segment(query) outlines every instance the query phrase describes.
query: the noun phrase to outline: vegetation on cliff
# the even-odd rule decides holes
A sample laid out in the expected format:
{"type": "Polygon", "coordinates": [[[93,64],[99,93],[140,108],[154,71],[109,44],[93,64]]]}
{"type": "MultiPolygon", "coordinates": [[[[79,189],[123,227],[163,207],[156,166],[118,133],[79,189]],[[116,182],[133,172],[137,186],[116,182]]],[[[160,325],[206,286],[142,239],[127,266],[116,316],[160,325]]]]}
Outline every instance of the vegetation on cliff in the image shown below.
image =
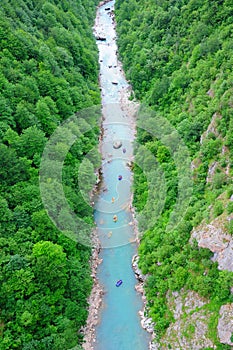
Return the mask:
{"type": "MultiPolygon", "coordinates": [[[[165,177],[167,188],[167,194],[162,213],[157,220],[153,212],[154,205],[147,206],[146,222],[142,219],[139,223],[143,235],[139,249],[141,270],[148,275],[146,288],[149,312],[155,322],[155,328],[158,339],[163,336],[168,326],[174,321],[173,314],[168,307],[167,298],[167,291],[178,291],[182,288],[193,291],[210,300],[208,307],[215,312],[209,327],[215,330],[210,332],[210,337],[218,349],[227,349],[229,345],[221,344],[216,335],[216,325],[220,305],[233,301],[230,289],[233,284],[233,273],[229,271],[219,271],[217,263],[210,260],[213,254],[207,249],[202,249],[195,245],[189,244],[191,230],[204,219],[208,221],[211,207],[217,217],[225,211],[232,214],[232,203],[230,199],[233,192],[232,182],[233,136],[232,94],[233,90],[233,47],[232,43],[233,23],[233,11],[232,2],[228,0],[211,1],[205,0],[176,0],[172,1],[162,0],[116,0],[116,11],[119,52],[127,77],[132,84],[135,97],[152,109],[154,118],[166,118],[177,131],[188,148],[192,161],[193,179],[193,190],[188,208],[178,226],[172,230],[166,230],[170,214],[174,207],[178,193],[178,185],[179,179],[172,154],[160,139],[139,128],[136,140],[147,147],[157,159],[165,177]],[[225,191],[229,203],[224,207],[218,198],[225,191]]],[[[134,167],[134,204],[140,213],[147,200],[148,184],[139,166],[134,167]]],[[[232,233],[232,224],[228,223],[227,229],[232,233]]]]}

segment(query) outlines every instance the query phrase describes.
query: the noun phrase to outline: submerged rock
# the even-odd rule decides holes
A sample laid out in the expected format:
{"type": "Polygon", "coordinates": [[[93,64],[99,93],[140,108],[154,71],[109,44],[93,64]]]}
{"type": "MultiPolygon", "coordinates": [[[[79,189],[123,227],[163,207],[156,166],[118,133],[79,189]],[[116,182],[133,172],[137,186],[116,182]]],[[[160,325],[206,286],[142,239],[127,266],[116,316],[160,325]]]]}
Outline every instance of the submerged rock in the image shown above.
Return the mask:
{"type": "Polygon", "coordinates": [[[114,141],[113,146],[114,149],[118,149],[122,146],[122,142],[120,141],[114,141]]]}
{"type": "Polygon", "coordinates": [[[96,38],[96,40],[101,41],[106,41],[106,37],[104,37],[97,35],[96,38]]]}

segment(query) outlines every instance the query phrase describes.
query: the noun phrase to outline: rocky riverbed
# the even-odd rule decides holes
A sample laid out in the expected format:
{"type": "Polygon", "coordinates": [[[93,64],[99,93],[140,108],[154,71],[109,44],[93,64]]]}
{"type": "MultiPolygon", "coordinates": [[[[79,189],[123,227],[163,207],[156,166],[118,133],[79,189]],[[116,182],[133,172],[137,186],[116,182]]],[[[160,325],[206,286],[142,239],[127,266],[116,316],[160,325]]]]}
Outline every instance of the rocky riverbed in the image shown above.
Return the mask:
{"type": "Polygon", "coordinates": [[[97,236],[96,231],[93,231],[93,242],[94,246],[92,251],[91,268],[92,273],[91,275],[93,279],[93,288],[88,300],[89,308],[88,313],[88,317],[85,328],[84,326],[82,330],[84,335],[84,339],[83,350],[89,350],[93,349],[93,342],[95,342],[95,328],[98,323],[98,317],[99,309],[102,303],[102,297],[104,293],[103,289],[100,284],[96,276],[98,266],[102,263],[102,259],[99,258],[100,247],[100,243],[97,236]]]}
{"type": "Polygon", "coordinates": [[[146,281],[147,276],[143,275],[141,271],[138,266],[138,263],[139,259],[138,255],[134,255],[132,259],[132,267],[134,271],[135,275],[136,278],[138,282],[135,286],[135,290],[142,295],[143,304],[144,304],[143,310],[139,310],[139,315],[141,319],[141,324],[142,328],[146,330],[147,332],[151,334],[151,340],[149,344],[149,349],[152,350],[157,350],[159,345],[154,342],[155,336],[154,328],[154,324],[151,318],[147,316],[148,312],[146,305],[147,301],[145,295],[144,284],[146,281]]]}

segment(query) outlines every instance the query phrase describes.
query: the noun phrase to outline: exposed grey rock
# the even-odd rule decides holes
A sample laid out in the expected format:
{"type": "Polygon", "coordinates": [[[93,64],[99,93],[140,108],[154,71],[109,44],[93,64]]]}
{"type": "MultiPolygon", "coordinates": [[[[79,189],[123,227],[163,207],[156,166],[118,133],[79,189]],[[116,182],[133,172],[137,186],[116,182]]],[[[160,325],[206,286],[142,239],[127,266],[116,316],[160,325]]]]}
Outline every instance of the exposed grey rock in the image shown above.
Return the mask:
{"type": "Polygon", "coordinates": [[[209,89],[207,93],[207,95],[211,97],[212,99],[214,96],[214,91],[211,89],[209,89]]]}
{"type": "Polygon", "coordinates": [[[225,249],[221,252],[217,254],[216,260],[218,261],[219,267],[220,270],[224,270],[233,271],[233,241],[231,240],[225,249]]]}
{"type": "Polygon", "coordinates": [[[97,35],[96,36],[96,40],[101,41],[106,41],[106,37],[101,36],[97,35]]]}
{"type": "Polygon", "coordinates": [[[146,330],[147,332],[152,333],[153,333],[154,329],[152,318],[147,318],[149,317],[144,316],[144,312],[143,311],[139,311],[139,315],[141,318],[141,324],[142,328],[146,330]]]}
{"type": "Polygon", "coordinates": [[[232,214],[227,217],[223,215],[216,218],[209,224],[205,224],[203,223],[193,230],[191,236],[191,240],[196,239],[198,243],[198,246],[210,249],[214,254],[212,260],[218,262],[218,269],[223,270],[233,271],[233,240],[231,235],[227,233],[225,225],[228,221],[232,220],[232,214]]]}
{"type": "Polygon", "coordinates": [[[179,319],[180,315],[181,317],[182,311],[182,300],[181,295],[177,292],[173,292],[172,294],[174,297],[174,306],[175,306],[173,315],[174,315],[175,320],[179,319]]]}
{"type": "Polygon", "coordinates": [[[201,164],[201,160],[198,158],[196,158],[192,160],[191,165],[191,170],[193,171],[197,169],[200,165],[201,164]]]}
{"type": "Polygon", "coordinates": [[[141,325],[147,332],[151,334],[151,340],[149,344],[149,349],[152,350],[157,350],[159,349],[158,344],[153,342],[155,338],[154,327],[153,319],[147,316],[146,302],[147,302],[143,286],[147,276],[142,274],[141,270],[139,269],[138,264],[139,259],[138,255],[134,255],[132,259],[132,267],[134,271],[136,277],[139,283],[135,286],[135,290],[140,293],[142,294],[142,298],[144,306],[143,311],[140,310],[138,313],[141,319],[141,325]]]}
{"type": "Polygon", "coordinates": [[[135,285],[135,289],[138,293],[143,294],[144,292],[142,283],[137,283],[139,284],[135,285]]]}
{"type": "Polygon", "coordinates": [[[218,321],[218,325],[217,327],[218,331],[218,335],[221,343],[227,344],[233,346],[233,343],[230,339],[233,332],[233,304],[225,304],[227,305],[222,305],[220,309],[220,317],[218,321]]]}
{"type": "Polygon", "coordinates": [[[150,342],[149,346],[149,350],[159,350],[159,347],[157,343],[150,342]]]}
{"type": "Polygon", "coordinates": [[[161,341],[159,349],[162,350],[167,350],[170,343],[172,350],[188,350],[192,349],[199,350],[207,347],[216,348],[212,342],[208,337],[208,319],[211,315],[211,312],[207,312],[203,307],[208,301],[201,297],[196,293],[192,291],[186,292],[182,291],[180,292],[170,293],[167,297],[170,310],[173,311],[175,322],[171,323],[161,341]]]}
{"type": "Polygon", "coordinates": [[[191,239],[196,239],[200,247],[207,248],[211,250],[213,252],[220,252],[225,249],[226,249],[231,239],[231,237],[222,226],[219,225],[219,221],[217,217],[216,219],[211,222],[210,224],[202,225],[194,229],[191,235],[191,239]]]}
{"type": "Polygon", "coordinates": [[[114,141],[113,146],[114,149],[118,149],[122,146],[122,142],[117,140],[118,141],[114,141]]]}
{"type": "Polygon", "coordinates": [[[213,114],[210,124],[209,124],[207,129],[201,136],[200,140],[200,144],[202,144],[205,138],[207,137],[209,133],[212,133],[216,135],[217,136],[219,136],[219,133],[217,129],[217,119],[221,119],[222,117],[221,115],[216,112],[216,113],[213,114]]]}
{"type": "Polygon", "coordinates": [[[137,279],[141,282],[145,282],[146,278],[146,276],[142,274],[142,273],[138,266],[139,257],[136,255],[134,255],[132,259],[132,266],[137,279]]]}
{"type": "Polygon", "coordinates": [[[189,313],[193,310],[197,308],[200,308],[206,304],[206,300],[205,300],[199,296],[196,292],[192,291],[189,291],[189,292],[185,300],[184,299],[184,304],[186,312],[189,313]]]}
{"type": "Polygon", "coordinates": [[[219,164],[217,161],[214,161],[209,167],[207,176],[206,181],[208,183],[212,182],[213,176],[214,175],[217,168],[219,164]]]}

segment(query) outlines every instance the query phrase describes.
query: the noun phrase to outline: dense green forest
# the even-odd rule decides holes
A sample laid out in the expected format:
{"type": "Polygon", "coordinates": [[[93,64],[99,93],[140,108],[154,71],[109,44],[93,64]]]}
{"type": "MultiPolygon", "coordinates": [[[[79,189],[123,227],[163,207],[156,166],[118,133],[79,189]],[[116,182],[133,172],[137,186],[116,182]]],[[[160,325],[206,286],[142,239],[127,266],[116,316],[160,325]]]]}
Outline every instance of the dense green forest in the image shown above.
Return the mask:
{"type": "MultiPolygon", "coordinates": [[[[167,328],[174,320],[168,304],[167,291],[193,290],[209,300],[207,307],[213,315],[208,324],[209,336],[218,349],[228,349],[232,347],[220,343],[217,334],[218,313],[221,305],[233,301],[233,297],[229,289],[233,284],[233,273],[229,271],[219,271],[217,263],[209,259],[213,256],[210,250],[199,248],[197,244],[190,245],[190,232],[203,220],[207,223],[225,213],[229,215],[233,212],[232,203],[229,199],[233,192],[232,180],[233,170],[233,70],[233,4],[231,0],[210,1],[206,0],[116,0],[116,11],[119,53],[123,63],[127,78],[132,84],[134,92],[132,96],[139,100],[151,109],[154,117],[165,118],[173,125],[188,148],[192,160],[193,174],[193,190],[187,210],[178,226],[171,230],[166,230],[170,214],[173,210],[178,192],[178,174],[171,152],[160,140],[144,130],[138,127],[137,142],[146,146],[158,160],[166,181],[167,193],[163,210],[158,219],[154,217],[153,205],[147,207],[146,220],[138,222],[143,235],[139,249],[140,259],[140,266],[144,274],[148,274],[146,290],[150,316],[154,319],[157,338],[161,340],[167,328]],[[214,170],[209,181],[210,169],[214,164],[214,170]],[[211,122],[212,127],[206,132],[211,122]]],[[[147,200],[148,185],[142,169],[135,165],[134,170],[134,204],[140,214],[147,200]]],[[[232,220],[226,226],[228,233],[232,234],[232,220]]]]}
{"type": "MultiPolygon", "coordinates": [[[[79,330],[85,323],[87,316],[87,298],[92,287],[89,264],[91,249],[69,239],[52,224],[41,201],[39,190],[39,168],[41,155],[48,138],[59,125],[77,111],[100,103],[100,95],[98,85],[98,54],[91,28],[93,24],[98,0],[2,0],[0,8],[0,115],[0,252],[0,349],[45,350],[71,349],[82,342],[82,335],[79,330]]],[[[98,142],[99,127],[94,115],[91,120],[93,128],[91,132],[79,138],[78,144],[74,144],[66,158],[63,173],[63,185],[68,200],[74,212],[91,224],[92,220],[92,211],[79,192],[77,174],[79,165],[84,157],[98,142]]]]}

